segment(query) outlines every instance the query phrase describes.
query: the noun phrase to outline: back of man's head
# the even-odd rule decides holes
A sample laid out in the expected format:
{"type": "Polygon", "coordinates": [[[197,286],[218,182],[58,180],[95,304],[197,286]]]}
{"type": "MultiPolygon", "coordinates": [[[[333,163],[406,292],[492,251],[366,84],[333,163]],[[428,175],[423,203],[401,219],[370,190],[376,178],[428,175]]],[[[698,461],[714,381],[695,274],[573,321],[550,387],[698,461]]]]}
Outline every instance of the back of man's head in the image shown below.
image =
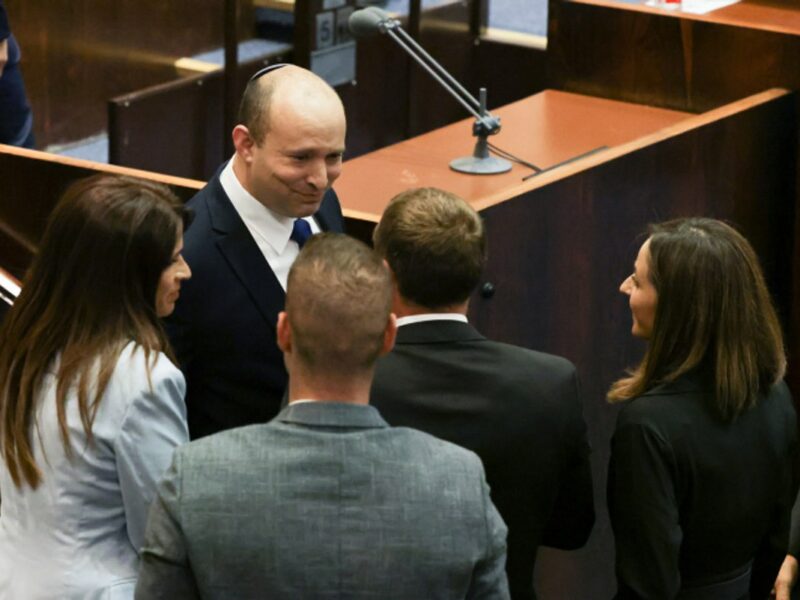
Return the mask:
{"type": "Polygon", "coordinates": [[[481,218],[468,203],[454,194],[435,188],[420,188],[407,191],[393,197],[373,235],[375,249],[385,258],[395,275],[399,294],[405,299],[423,307],[434,309],[456,305],[466,301],[479,282],[486,256],[486,238],[481,218]]]}
{"type": "Polygon", "coordinates": [[[305,369],[315,375],[345,378],[371,370],[384,344],[384,337],[390,317],[391,301],[391,281],[389,273],[379,256],[363,243],[343,234],[325,233],[311,237],[290,269],[288,280],[285,312],[291,329],[293,351],[305,369]]]}

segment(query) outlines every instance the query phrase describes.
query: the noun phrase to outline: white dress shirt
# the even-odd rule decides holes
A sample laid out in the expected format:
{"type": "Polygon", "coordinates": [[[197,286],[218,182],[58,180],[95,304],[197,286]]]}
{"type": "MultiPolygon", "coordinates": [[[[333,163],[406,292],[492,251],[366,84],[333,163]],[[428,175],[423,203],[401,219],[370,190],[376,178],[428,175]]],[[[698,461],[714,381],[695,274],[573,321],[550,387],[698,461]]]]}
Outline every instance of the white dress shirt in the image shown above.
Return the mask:
{"type": "MultiPolygon", "coordinates": [[[[288,273],[299,252],[299,245],[290,239],[295,218],[280,215],[269,209],[249,193],[241,184],[233,170],[233,162],[231,158],[220,175],[221,185],[284,290],[287,286],[288,273]]],[[[320,233],[321,229],[312,216],[303,219],[309,223],[312,234],[320,233]]]]}
{"type": "Polygon", "coordinates": [[[456,321],[466,323],[468,322],[467,316],[460,313],[427,313],[423,314],[419,314],[401,317],[397,318],[396,323],[398,327],[405,325],[430,321],[445,320],[456,321]]]}

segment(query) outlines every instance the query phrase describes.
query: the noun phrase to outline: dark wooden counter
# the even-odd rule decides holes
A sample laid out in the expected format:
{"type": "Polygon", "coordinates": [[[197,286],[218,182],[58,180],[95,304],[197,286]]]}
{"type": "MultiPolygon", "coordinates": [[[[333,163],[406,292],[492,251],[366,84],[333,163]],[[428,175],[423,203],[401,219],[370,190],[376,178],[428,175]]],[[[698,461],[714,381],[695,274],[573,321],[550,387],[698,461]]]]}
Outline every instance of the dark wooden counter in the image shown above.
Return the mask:
{"type": "Polygon", "coordinates": [[[709,216],[737,223],[757,250],[783,317],[791,315],[790,283],[794,197],[795,97],[782,90],[772,90],[699,115],[685,114],[549,91],[500,110],[506,127],[497,144],[545,166],[604,143],[611,148],[522,183],[525,168],[517,167],[508,175],[475,178],[449,171],[449,159],[470,149],[469,123],[458,124],[347,162],[336,188],[345,207],[357,210],[363,222],[376,219],[392,194],[412,185],[437,185],[461,194],[480,210],[488,230],[489,258],[483,282],[492,284],[495,293],[487,297],[477,294],[471,300],[469,319],[479,330],[495,339],[568,357],[578,367],[592,452],[598,522],[586,548],[573,552],[540,549],[536,577],[541,600],[580,600],[613,597],[613,543],[605,505],[605,484],[609,442],[617,411],[604,401],[608,386],[639,360],[644,346],[630,336],[630,314],[626,299],[618,291],[619,283],[627,276],[648,223],[681,216],[709,216]]]}
{"type": "MultiPolygon", "coordinates": [[[[342,175],[334,187],[347,208],[362,213],[365,220],[377,221],[385,206],[394,195],[410,187],[435,186],[447,189],[482,207],[508,198],[524,189],[532,189],[552,178],[553,173],[544,174],[523,183],[522,178],[531,173],[530,169],[517,165],[507,174],[484,176],[467,175],[451,171],[448,166],[451,159],[471,154],[474,144],[471,118],[459,122],[346,162],[342,175]]],[[[496,114],[502,117],[503,130],[489,141],[541,167],[546,168],[602,146],[614,147],[658,131],[685,120],[689,114],[549,90],[497,109],[496,114]]]]}
{"type": "Polygon", "coordinates": [[[745,1],[702,15],[648,7],[644,5],[610,0],[550,0],[548,71],[551,86],[564,90],[695,112],[707,110],[775,86],[796,89],[800,87],[800,7],[790,2],[745,1]]]}

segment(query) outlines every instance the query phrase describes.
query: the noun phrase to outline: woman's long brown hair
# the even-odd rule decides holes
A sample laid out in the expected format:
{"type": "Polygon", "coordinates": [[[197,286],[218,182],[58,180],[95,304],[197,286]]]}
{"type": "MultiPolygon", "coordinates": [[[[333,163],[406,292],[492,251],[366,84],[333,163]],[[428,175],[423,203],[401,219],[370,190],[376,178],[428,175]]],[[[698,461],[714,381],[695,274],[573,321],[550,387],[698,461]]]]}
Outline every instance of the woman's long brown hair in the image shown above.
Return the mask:
{"type": "Polygon", "coordinates": [[[717,220],[692,217],[650,226],[649,265],[650,279],[658,294],[652,334],[643,360],[630,375],[615,382],[607,395],[611,402],[631,399],[662,383],[673,381],[682,375],[701,367],[707,370],[713,378],[714,395],[712,408],[723,419],[731,419],[754,405],[761,394],[784,376],[786,364],[781,328],[756,255],[747,240],[731,227],[717,220]]]}
{"type": "Polygon", "coordinates": [[[66,417],[68,391],[75,390],[82,427],[91,443],[93,421],[122,349],[132,340],[144,350],[148,369],[160,350],[171,356],[169,344],[156,313],[155,300],[160,274],[169,265],[186,212],[177,197],[163,185],[126,177],[100,175],[77,181],[67,190],[51,214],[37,255],[23,283],[20,295],[5,318],[0,333],[0,431],[3,455],[13,482],[20,488],[23,481],[35,489],[41,481],[41,472],[36,463],[31,441],[36,402],[44,378],[58,356],[56,379],[56,406],[61,439],[68,457],[72,454],[66,417]]]}

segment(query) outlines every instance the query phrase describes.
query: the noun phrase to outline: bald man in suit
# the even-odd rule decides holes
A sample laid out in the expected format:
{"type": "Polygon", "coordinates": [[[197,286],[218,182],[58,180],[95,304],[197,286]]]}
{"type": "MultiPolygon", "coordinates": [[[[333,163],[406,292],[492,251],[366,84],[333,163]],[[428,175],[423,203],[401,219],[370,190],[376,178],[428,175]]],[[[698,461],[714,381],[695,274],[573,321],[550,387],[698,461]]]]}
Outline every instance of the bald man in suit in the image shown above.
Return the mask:
{"type": "Polygon", "coordinates": [[[277,415],[287,384],[287,374],[275,340],[277,316],[284,306],[287,273],[308,236],[321,231],[343,231],[343,221],[339,202],[331,186],[341,172],[346,127],[344,109],[336,92],[312,72],[292,65],[272,65],[253,76],[244,93],[236,127],[232,133],[236,153],[189,203],[196,217],[185,235],[184,257],[193,270],[193,278],[183,286],[181,297],[166,325],[181,368],[187,380],[187,410],[191,439],[234,427],[267,421],[277,415]]]}

